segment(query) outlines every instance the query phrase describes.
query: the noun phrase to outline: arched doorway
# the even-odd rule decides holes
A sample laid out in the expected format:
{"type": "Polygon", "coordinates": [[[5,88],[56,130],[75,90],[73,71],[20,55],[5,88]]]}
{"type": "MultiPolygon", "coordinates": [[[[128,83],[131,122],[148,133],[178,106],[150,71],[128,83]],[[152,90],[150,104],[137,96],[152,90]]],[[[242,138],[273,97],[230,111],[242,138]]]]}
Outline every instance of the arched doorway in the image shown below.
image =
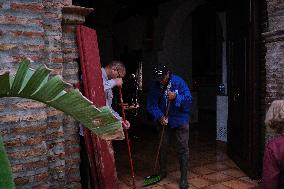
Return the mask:
{"type": "MultiPolygon", "coordinates": [[[[221,153],[217,154],[215,150],[216,147],[218,107],[217,96],[226,95],[227,100],[233,98],[232,93],[230,93],[226,84],[227,76],[233,69],[230,64],[227,70],[226,66],[231,62],[227,58],[231,55],[227,53],[228,47],[227,37],[230,33],[224,32],[230,27],[225,18],[229,15],[231,8],[227,7],[225,2],[216,5],[213,1],[185,1],[174,9],[165,20],[163,33],[161,37],[162,45],[154,52],[146,52],[156,55],[158,62],[168,64],[174,68],[174,72],[183,77],[189,84],[196,96],[195,101],[200,108],[198,121],[204,121],[203,125],[197,121],[195,129],[200,131],[190,131],[192,140],[196,137],[194,150],[191,154],[191,164],[190,170],[195,169],[198,173],[199,166],[208,165],[213,167],[211,160],[217,161],[224,161],[229,160],[226,149],[221,153]],[[194,83],[194,79],[200,79],[204,85],[200,86],[197,92],[194,83]],[[222,88],[218,92],[218,86],[223,83],[225,87],[225,95],[223,94],[222,88]],[[207,144],[214,144],[213,148],[208,148],[207,144]],[[194,29],[199,27],[202,31],[200,33],[194,29]],[[201,142],[205,142],[202,146],[198,146],[201,142]],[[202,134],[210,134],[206,136],[202,134]],[[213,159],[206,159],[210,157],[213,159]]],[[[138,169],[139,178],[152,173],[153,160],[155,156],[155,150],[158,140],[154,127],[149,121],[145,121],[145,114],[140,114],[140,116],[133,118],[132,124],[134,128],[130,132],[134,131],[132,138],[134,155],[136,170],[138,169]]],[[[125,145],[125,141],[121,141],[121,145],[115,145],[115,152],[118,175],[124,178],[131,178],[129,169],[122,169],[129,167],[127,156],[127,149],[125,145]]],[[[178,167],[176,159],[172,155],[169,167],[178,167]]],[[[248,10],[244,7],[238,7],[238,13],[241,14],[248,10]]],[[[245,135],[235,135],[233,131],[229,133],[237,138],[245,135]]],[[[229,147],[234,150],[240,146],[234,145],[229,147]]],[[[146,75],[148,81],[151,74],[149,70],[146,75]]],[[[247,151],[249,144],[241,147],[247,151]]],[[[207,174],[216,174],[216,169],[207,174]]],[[[142,51],[142,56],[144,59],[146,53],[142,51]]],[[[228,103],[224,110],[228,112],[228,103]]],[[[224,118],[225,126],[228,118],[224,118]]],[[[224,113],[221,108],[220,115],[224,113]]],[[[230,156],[234,159],[234,153],[230,156]]],[[[233,171],[238,168],[232,167],[233,171]]],[[[227,127],[231,129],[231,124],[227,127]]],[[[169,4],[167,8],[171,8],[169,4]]],[[[248,168],[243,169],[248,171],[248,168]]]]}

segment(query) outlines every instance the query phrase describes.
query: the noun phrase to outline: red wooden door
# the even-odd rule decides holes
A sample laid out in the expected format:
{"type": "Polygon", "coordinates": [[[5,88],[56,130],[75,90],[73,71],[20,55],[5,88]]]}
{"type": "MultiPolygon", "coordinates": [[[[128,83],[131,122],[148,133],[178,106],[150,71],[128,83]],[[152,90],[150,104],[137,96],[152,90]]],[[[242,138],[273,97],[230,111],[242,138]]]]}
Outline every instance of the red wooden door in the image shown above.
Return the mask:
{"type": "MultiPolygon", "coordinates": [[[[82,73],[84,89],[85,96],[90,100],[98,107],[104,106],[106,103],[103,85],[99,52],[97,40],[97,35],[95,30],[94,30],[81,25],[77,27],[77,38],[80,54],[80,61],[82,73]]],[[[101,140],[95,135],[90,133],[89,129],[84,129],[84,137],[86,145],[87,152],[89,157],[91,170],[91,179],[95,180],[95,186],[101,189],[118,189],[118,183],[114,158],[113,149],[110,141],[101,140]]]]}

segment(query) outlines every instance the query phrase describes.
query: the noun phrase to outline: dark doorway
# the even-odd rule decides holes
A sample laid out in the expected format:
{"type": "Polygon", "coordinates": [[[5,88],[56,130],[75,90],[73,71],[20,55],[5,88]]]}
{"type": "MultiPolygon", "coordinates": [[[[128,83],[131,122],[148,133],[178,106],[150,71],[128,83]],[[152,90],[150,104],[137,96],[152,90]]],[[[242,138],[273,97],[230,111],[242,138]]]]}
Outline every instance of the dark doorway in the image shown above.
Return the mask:
{"type": "Polygon", "coordinates": [[[192,61],[193,85],[192,92],[195,97],[194,101],[197,101],[197,106],[198,118],[197,123],[193,123],[192,126],[199,130],[199,133],[207,134],[204,137],[212,139],[214,142],[216,138],[216,111],[217,85],[221,83],[222,75],[222,29],[217,16],[216,9],[215,5],[211,4],[206,4],[196,9],[192,14],[192,52],[192,61]]]}
{"type": "MultiPolygon", "coordinates": [[[[208,0],[208,3],[196,9],[192,14],[192,45],[193,53],[192,62],[193,84],[191,90],[197,95],[198,107],[198,122],[191,125],[192,129],[197,129],[199,134],[198,138],[207,142],[203,147],[207,147],[207,143],[215,144],[216,140],[216,104],[217,88],[221,81],[222,75],[221,66],[222,51],[220,44],[222,41],[222,30],[216,14],[219,10],[226,12],[227,22],[227,52],[229,67],[228,93],[229,97],[228,148],[229,155],[249,176],[256,176],[259,169],[259,163],[260,129],[257,128],[258,98],[256,94],[257,77],[257,73],[255,54],[256,45],[255,41],[257,36],[256,28],[257,24],[254,19],[256,0],[227,1],[222,1],[208,0]],[[230,5],[227,12],[227,4],[230,5]]],[[[132,143],[136,169],[142,170],[139,174],[145,176],[152,172],[152,162],[144,161],[146,157],[151,160],[154,158],[158,137],[153,123],[147,120],[145,114],[145,110],[141,108],[138,113],[128,110],[127,117],[132,122],[132,128],[129,130],[132,143]]],[[[131,174],[128,169],[126,173],[121,169],[129,166],[125,141],[115,141],[113,143],[116,160],[117,171],[119,175],[131,174]]],[[[141,58],[146,53],[137,49],[136,52],[125,49],[123,56],[115,53],[115,58],[124,60],[129,71],[128,73],[134,73],[141,58]]],[[[107,23],[108,18],[110,11],[105,11],[107,7],[102,8],[98,7],[95,9],[97,18],[90,21],[95,28],[104,27],[111,28],[113,23],[107,23]]],[[[123,7],[127,7],[132,11],[137,10],[130,6],[123,5],[122,8],[123,16],[118,18],[119,22],[129,17],[128,13],[123,7]]],[[[199,146],[192,150],[207,151],[199,146]]],[[[127,100],[129,92],[123,91],[124,96],[127,100]]],[[[196,136],[191,131],[191,141],[196,136]]],[[[203,162],[197,157],[195,162],[203,162]]],[[[131,12],[135,15],[141,15],[139,12],[135,13],[131,12]]],[[[177,162],[173,157],[171,162],[177,162]]],[[[112,50],[115,52],[115,43],[112,50]]],[[[202,156],[206,156],[205,152],[202,156]]],[[[192,160],[192,165],[195,165],[192,160]]]]}
{"type": "MultiPolygon", "coordinates": [[[[261,167],[261,131],[258,123],[259,119],[258,115],[259,109],[259,96],[257,95],[258,74],[257,46],[257,42],[259,34],[257,18],[259,17],[258,12],[258,2],[253,0],[247,1],[243,0],[237,2],[231,1],[226,4],[226,37],[228,73],[228,94],[229,104],[228,111],[229,115],[228,122],[228,133],[227,144],[228,154],[247,175],[254,178],[259,178],[261,167]]],[[[218,94],[218,87],[222,82],[222,51],[220,43],[223,40],[220,31],[220,26],[216,17],[216,13],[219,8],[211,4],[205,4],[194,11],[192,15],[193,30],[193,34],[192,38],[193,42],[193,55],[192,59],[193,63],[193,92],[197,92],[198,108],[198,129],[203,133],[207,133],[204,137],[216,140],[216,97],[218,94]]]]}

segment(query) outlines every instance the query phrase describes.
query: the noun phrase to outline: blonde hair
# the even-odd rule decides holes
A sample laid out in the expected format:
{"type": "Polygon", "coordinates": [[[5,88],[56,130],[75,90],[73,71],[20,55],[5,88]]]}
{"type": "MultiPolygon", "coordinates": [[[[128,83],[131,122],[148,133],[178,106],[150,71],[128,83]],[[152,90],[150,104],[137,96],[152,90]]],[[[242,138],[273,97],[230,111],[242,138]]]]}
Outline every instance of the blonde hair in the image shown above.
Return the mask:
{"type": "Polygon", "coordinates": [[[115,60],[113,61],[109,64],[106,66],[112,69],[116,69],[122,71],[123,73],[121,74],[125,75],[126,74],[126,70],[125,66],[121,61],[115,60]]]}
{"type": "Polygon", "coordinates": [[[276,100],[272,102],[266,114],[265,121],[266,126],[268,126],[272,129],[276,130],[276,132],[283,133],[284,131],[284,100],[276,100]]]}

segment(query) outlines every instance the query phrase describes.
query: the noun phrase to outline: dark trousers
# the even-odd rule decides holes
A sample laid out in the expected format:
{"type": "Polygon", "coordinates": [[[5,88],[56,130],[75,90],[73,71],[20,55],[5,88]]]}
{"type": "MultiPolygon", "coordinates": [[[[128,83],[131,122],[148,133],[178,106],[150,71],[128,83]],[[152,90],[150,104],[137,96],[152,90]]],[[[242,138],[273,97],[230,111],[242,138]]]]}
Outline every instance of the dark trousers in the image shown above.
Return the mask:
{"type": "MultiPolygon", "coordinates": [[[[166,172],[166,164],[168,151],[170,142],[173,140],[174,140],[175,144],[175,149],[178,156],[178,158],[185,157],[189,158],[189,149],[188,145],[189,135],[189,125],[187,124],[177,128],[171,128],[168,126],[166,126],[164,132],[163,139],[160,151],[160,171],[162,172],[166,172]]],[[[164,127],[159,125],[158,128],[160,134],[161,136],[162,127],[164,127]]]]}

